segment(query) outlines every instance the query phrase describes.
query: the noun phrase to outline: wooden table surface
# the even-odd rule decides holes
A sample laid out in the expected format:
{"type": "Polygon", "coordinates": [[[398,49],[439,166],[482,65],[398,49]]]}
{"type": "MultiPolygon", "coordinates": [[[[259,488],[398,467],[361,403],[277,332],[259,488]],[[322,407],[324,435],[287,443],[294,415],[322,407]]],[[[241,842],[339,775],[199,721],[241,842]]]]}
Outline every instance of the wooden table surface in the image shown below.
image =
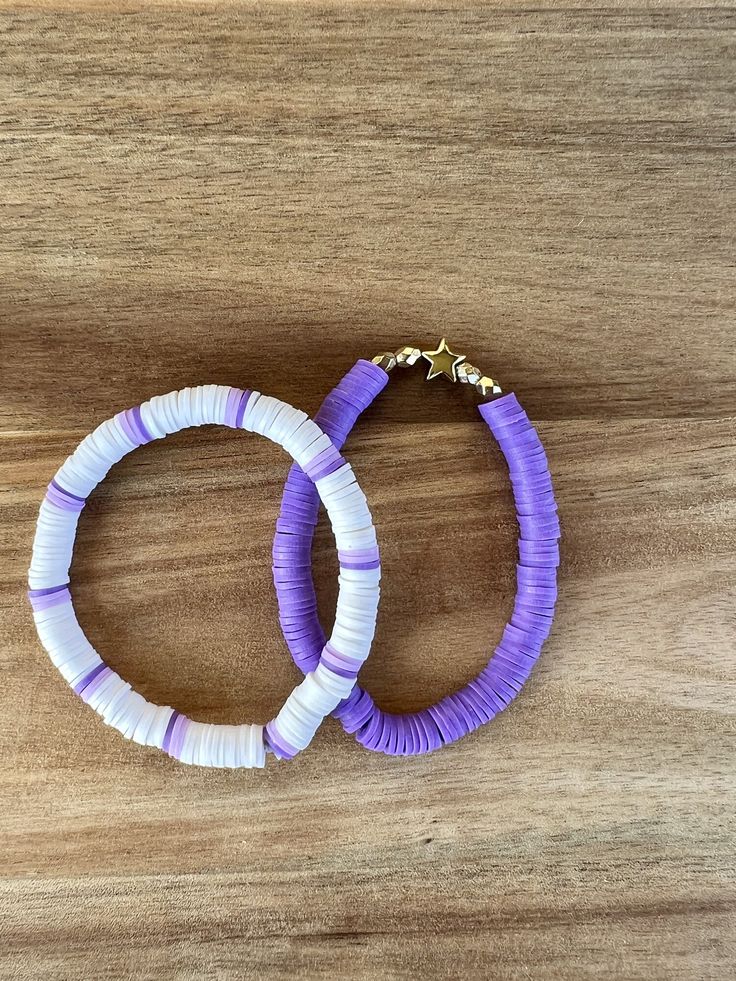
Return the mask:
{"type": "MultiPolygon", "coordinates": [[[[542,4],[525,9],[480,3],[154,3],[58,1],[44,5],[2,2],[0,13],[0,549],[0,807],[0,977],[11,979],[235,978],[732,979],[736,965],[735,433],[736,392],[734,86],[736,12],[727,5],[542,4]],[[430,757],[396,760],[365,752],[330,719],[299,759],[258,772],[204,772],[124,741],[72,695],[39,646],[23,591],[35,520],[46,482],[81,437],[102,419],[153,394],[205,381],[260,388],[311,411],[356,358],[411,342],[429,346],[444,334],[521,397],[547,445],[565,529],[558,622],[531,681],[514,705],[487,728],[430,757]]],[[[79,618],[103,656],[149,698],[212,722],[267,721],[299,678],[279,634],[268,556],[287,458],[263,439],[207,428],[142,448],[114,470],[83,514],[73,576],[79,618]]],[[[381,705],[395,711],[420,708],[468,680],[488,658],[512,604],[516,531],[507,479],[466,390],[400,373],[351,436],[347,451],[371,502],[384,558],[383,598],[375,649],[362,677],[381,705]]],[[[314,558],[324,619],[330,622],[336,567],[329,530],[321,525],[314,558]]]]}

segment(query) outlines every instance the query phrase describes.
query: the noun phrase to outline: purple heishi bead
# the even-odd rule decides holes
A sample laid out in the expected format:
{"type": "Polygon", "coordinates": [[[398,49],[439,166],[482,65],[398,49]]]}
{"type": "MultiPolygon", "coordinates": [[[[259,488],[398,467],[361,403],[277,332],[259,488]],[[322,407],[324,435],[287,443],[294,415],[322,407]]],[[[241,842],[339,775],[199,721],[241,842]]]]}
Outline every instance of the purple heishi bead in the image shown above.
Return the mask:
{"type": "Polygon", "coordinates": [[[107,668],[104,662],[100,662],[96,667],[91,670],[79,681],[73,686],[73,689],[77,695],[81,695],[85,688],[107,668]]]}
{"type": "Polygon", "coordinates": [[[162,743],[162,747],[163,751],[168,753],[174,726],[180,715],[179,711],[173,710],[172,714],[169,719],[162,743]]]}

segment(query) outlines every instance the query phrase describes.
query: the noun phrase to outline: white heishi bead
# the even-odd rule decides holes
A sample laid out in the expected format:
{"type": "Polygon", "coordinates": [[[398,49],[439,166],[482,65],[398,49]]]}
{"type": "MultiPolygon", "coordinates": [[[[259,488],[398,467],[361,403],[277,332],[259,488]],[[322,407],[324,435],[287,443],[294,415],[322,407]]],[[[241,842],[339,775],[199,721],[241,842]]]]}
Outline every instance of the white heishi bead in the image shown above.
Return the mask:
{"type": "Polygon", "coordinates": [[[224,768],[230,768],[230,764],[229,761],[231,757],[232,726],[223,726],[221,733],[220,760],[220,765],[224,768]]]}
{"type": "Polygon", "coordinates": [[[340,614],[340,623],[347,629],[361,636],[371,635],[375,628],[375,619],[367,614],[360,617],[352,613],[347,615],[343,609],[340,614]]]}
{"type": "Polygon", "coordinates": [[[68,674],[76,669],[78,659],[84,655],[91,659],[95,652],[85,637],[82,641],[71,637],[67,642],[56,643],[41,630],[39,630],[39,636],[50,658],[59,671],[68,679],[68,674]]]}
{"type": "MultiPolygon", "coordinates": [[[[91,708],[127,738],[141,744],[161,748],[174,709],[151,704],[111,669],[87,701],[91,708]]],[[[248,401],[241,427],[262,434],[284,447],[302,468],[333,445],[328,437],[305,413],[277,399],[253,391],[248,401]]],[[[334,629],[331,639],[337,649],[359,661],[367,657],[375,629],[381,570],[341,570],[334,629]]],[[[296,750],[306,748],[323,719],[353,688],[354,680],[342,678],[320,663],[288,697],[275,720],[278,731],[296,750]]],[[[180,753],[183,762],[214,767],[264,767],[267,758],[263,725],[219,726],[189,721],[180,753]]],[[[67,582],[80,512],[64,509],[44,498],[39,510],[28,581],[32,590],[59,586],[67,582]]],[[[223,424],[231,390],[229,386],[206,385],[154,397],[140,407],[142,423],[155,440],[190,425],[223,424]]],[[[55,475],[56,482],[69,493],[85,499],[115,463],[136,447],[123,429],[120,414],[102,423],[84,439],[55,475]]],[[[79,626],[70,598],[33,613],[40,641],[66,681],[73,686],[103,662],[79,626]]],[[[315,484],[333,525],[337,548],[344,552],[376,547],[376,537],[367,502],[347,462],[315,484]]]]}
{"type": "Polygon", "coordinates": [[[308,417],[305,412],[301,411],[289,406],[285,406],[285,411],[280,414],[278,421],[278,425],[272,429],[272,436],[275,441],[285,448],[286,444],[308,417]]]}
{"type": "MultiPolygon", "coordinates": [[[[324,716],[334,708],[334,692],[328,691],[317,681],[313,671],[306,676],[305,681],[296,695],[298,701],[324,716]]],[[[352,687],[352,683],[347,691],[348,695],[352,687]]]]}
{"type": "Polygon", "coordinates": [[[102,660],[86,638],[80,640],[74,640],[64,647],[55,650],[47,648],[50,658],[60,672],[70,684],[80,676],[95,667],[102,660]]]}
{"type": "Polygon", "coordinates": [[[145,708],[143,713],[131,737],[135,742],[144,745],[148,745],[148,734],[158,709],[157,706],[146,701],[145,708]]]}
{"type": "Polygon", "coordinates": [[[78,485],[84,488],[81,496],[86,497],[104,477],[109,469],[105,461],[101,461],[88,451],[87,447],[83,441],[71,457],[70,465],[74,470],[75,475],[78,479],[78,485]]]}
{"type": "Polygon", "coordinates": [[[181,763],[192,764],[194,760],[194,752],[196,745],[198,736],[198,732],[202,724],[190,720],[182,745],[179,757],[181,763]]]}
{"type": "Polygon", "coordinates": [[[213,384],[204,385],[204,407],[205,423],[210,425],[219,424],[221,420],[218,418],[217,407],[219,403],[220,392],[219,391],[220,386],[213,384]]]}
{"type": "Polygon", "coordinates": [[[325,665],[320,663],[312,674],[314,682],[331,694],[337,696],[338,702],[348,697],[355,684],[354,679],[348,679],[336,674],[325,665]]]}
{"type": "Polygon", "coordinates": [[[210,766],[217,766],[218,728],[215,724],[210,724],[205,748],[205,765],[210,766]]]}
{"type": "Polygon", "coordinates": [[[238,749],[239,745],[239,726],[231,725],[227,727],[226,740],[226,766],[231,769],[240,766],[238,759],[239,755],[238,749]]]}
{"type": "Polygon", "coordinates": [[[205,420],[204,411],[204,386],[196,386],[192,388],[192,404],[193,408],[192,415],[192,421],[195,426],[199,426],[203,424],[205,420]]]}
{"type": "Polygon", "coordinates": [[[200,424],[200,418],[199,414],[200,404],[197,396],[198,390],[198,386],[194,386],[188,389],[185,404],[187,416],[191,427],[198,427],[200,424]]]}
{"type": "Polygon", "coordinates": [[[130,705],[129,698],[137,694],[132,689],[130,684],[126,683],[124,691],[116,696],[107,706],[103,714],[103,718],[106,723],[116,728],[124,735],[125,722],[125,718],[130,705]]]}
{"type": "Polygon", "coordinates": [[[250,432],[255,432],[260,424],[267,402],[268,397],[253,393],[249,399],[244,412],[242,423],[242,428],[250,432]]]}
{"type": "Polygon", "coordinates": [[[200,760],[203,740],[206,734],[208,725],[205,723],[193,723],[185,738],[185,746],[187,751],[188,762],[193,765],[202,765],[200,760]]]}
{"type": "Polygon", "coordinates": [[[159,433],[163,436],[174,432],[178,430],[177,417],[177,393],[173,392],[163,396],[156,396],[141,407],[141,416],[149,431],[159,433]]]}
{"type": "Polygon", "coordinates": [[[336,506],[340,502],[351,499],[354,489],[358,485],[354,484],[339,489],[326,491],[322,484],[322,480],[327,479],[322,477],[318,483],[323,496],[328,498],[332,506],[336,506]]]}
{"type": "Polygon", "coordinates": [[[92,450],[98,457],[108,460],[111,465],[119,461],[129,450],[116,439],[116,427],[108,420],[96,429],[87,439],[92,450]]]}
{"type": "Polygon", "coordinates": [[[204,391],[203,386],[193,386],[191,391],[192,417],[192,422],[194,426],[198,427],[204,424],[204,391]]]}
{"type": "Polygon", "coordinates": [[[158,408],[164,403],[165,397],[161,396],[157,396],[141,405],[140,410],[141,417],[143,424],[147,430],[154,439],[164,438],[170,431],[166,425],[166,415],[158,408]]]}
{"type": "Polygon", "coordinates": [[[347,478],[354,482],[354,476],[352,471],[345,475],[344,467],[334,473],[321,479],[316,482],[317,491],[321,494],[328,512],[333,513],[337,516],[359,510],[365,517],[367,524],[369,514],[365,500],[354,495],[351,488],[345,482],[347,478]],[[331,487],[324,487],[322,481],[328,481],[334,476],[340,480],[340,487],[337,483],[331,487]],[[339,493],[347,487],[349,493],[339,493]]]}
{"type": "Polygon", "coordinates": [[[68,574],[79,515],[78,512],[63,511],[54,507],[44,500],[41,506],[34,543],[28,581],[30,589],[49,588],[68,581],[68,574]],[[47,550],[47,546],[57,546],[59,550],[52,558],[47,550]]]}
{"type": "Polygon", "coordinates": [[[94,442],[89,435],[80,445],[74,455],[74,464],[77,472],[84,473],[86,478],[91,484],[90,490],[105,477],[114,461],[98,453],[94,442]]]}
{"type": "Polygon", "coordinates": [[[361,528],[370,524],[365,503],[354,497],[340,499],[336,499],[330,495],[326,498],[329,502],[328,512],[331,516],[331,520],[345,524],[349,524],[351,528],[361,528]]]}
{"type": "Polygon", "coordinates": [[[65,650],[76,644],[80,638],[78,631],[81,632],[71,609],[67,603],[66,607],[67,615],[64,619],[47,620],[43,622],[37,623],[38,632],[46,649],[50,653],[56,653],[58,661],[62,661],[65,650]]]}
{"type": "Polygon", "coordinates": [[[123,710],[115,720],[114,724],[126,739],[131,739],[136,728],[145,711],[147,703],[145,699],[138,693],[132,690],[128,692],[125,702],[123,710]]]}
{"type": "Polygon", "coordinates": [[[378,590],[378,579],[368,577],[372,574],[380,573],[380,568],[371,570],[349,570],[357,573],[355,579],[343,581],[337,604],[338,608],[350,615],[365,616],[372,610],[375,615],[375,597],[378,590]]]}
{"type": "Polygon", "coordinates": [[[186,734],[182,750],[182,761],[192,765],[198,764],[199,760],[199,754],[203,736],[207,728],[206,724],[195,722],[191,722],[186,734]]]}
{"type": "Polygon", "coordinates": [[[103,662],[96,653],[86,651],[69,660],[61,667],[57,666],[68,684],[72,687],[80,681],[91,671],[103,662]]]}
{"type": "Polygon", "coordinates": [[[249,415],[248,429],[262,435],[267,435],[269,426],[277,414],[283,403],[272,397],[262,395],[249,415]]]}
{"type": "Polygon", "coordinates": [[[246,723],[241,725],[235,726],[233,756],[233,767],[238,768],[246,767],[249,765],[246,752],[249,727],[246,723]]]}
{"type": "Polygon", "coordinates": [[[370,527],[343,532],[335,535],[339,551],[357,550],[375,547],[377,543],[374,529],[371,525],[370,527]]]}
{"type": "Polygon", "coordinates": [[[285,403],[278,400],[274,400],[277,404],[275,413],[270,414],[267,428],[263,433],[267,438],[280,445],[282,441],[275,435],[280,432],[289,416],[290,406],[285,403]]]}
{"type": "Polygon", "coordinates": [[[248,740],[248,757],[250,766],[260,768],[265,767],[266,758],[266,754],[264,738],[264,727],[260,725],[251,725],[248,740]]]}
{"type": "Polygon", "coordinates": [[[177,430],[188,428],[194,425],[192,420],[191,391],[190,387],[177,392],[177,402],[175,416],[177,423],[177,430]]]}
{"type": "Polygon", "coordinates": [[[334,519],[335,533],[355,542],[361,538],[375,538],[372,527],[368,523],[368,517],[359,512],[354,512],[350,514],[339,515],[334,519]]]}
{"type": "Polygon", "coordinates": [[[207,723],[192,722],[186,734],[182,752],[183,760],[190,765],[200,765],[200,754],[203,738],[207,728],[207,723]]]}
{"type": "Polygon", "coordinates": [[[238,743],[237,754],[240,766],[246,767],[250,767],[254,766],[250,748],[252,725],[244,724],[237,727],[238,731],[238,743]]]}
{"type": "Polygon", "coordinates": [[[367,641],[363,641],[359,638],[356,638],[338,628],[333,632],[333,643],[336,648],[346,655],[354,659],[363,661],[367,656],[367,641]]]}
{"type": "Polygon", "coordinates": [[[155,410],[157,418],[165,429],[167,434],[178,431],[179,427],[178,402],[178,396],[176,392],[171,392],[156,402],[155,410]]]}
{"type": "Polygon", "coordinates": [[[217,726],[213,724],[208,724],[206,732],[204,736],[201,755],[202,765],[209,767],[216,767],[217,726]]]}
{"type": "Polygon", "coordinates": [[[208,724],[204,723],[195,723],[198,727],[190,737],[191,743],[191,748],[189,751],[191,754],[191,763],[194,765],[205,765],[203,762],[203,749],[204,741],[206,737],[208,729],[208,724]]]}
{"type": "Polygon", "coordinates": [[[324,435],[319,427],[309,417],[283,445],[284,449],[291,455],[302,469],[317,453],[311,451],[312,446],[324,435]]]}
{"type": "Polygon", "coordinates": [[[226,726],[217,726],[215,733],[215,749],[214,753],[215,761],[215,765],[221,768],[225,766],[226,744],[226,726]]]}
{"type": "Polygon", "coordinates": [[[229,386],[222,386],[218,385],[214,386],[216,390],[216,396],[214,405],[212,422],[217,424],[224,425],[228,398],[231,390],[229,386]]]}
{"type": "Polygon", "coordinates": [[[210,737],[211,724],[202,724],[202,731],[198,735],[198,744],[193,748],[194,756],[193,761],[196,765],[209,766],[208,757],[208,745],[210,737]]]}
{"type": "Polygon", "coordinates": [[[215,767],[219,766],[219,755],[220,733],[219,726],[211,725],[210,730],[207,747],[207,765],[215,767]]]}
{"type": "Polygon", "coordinates": [[[214,424],[216,420],[215,408],[217,397],[217,385],[206,385],[202,387],[202,416],[203,424],[214,424]]]}
{"type": "Polygon", "coordinates": [[[221,728],[221,738],[222,740],[220,749],[221,757],[221,764],[223,768],[231,768],[231,760],[234,755],[234,747],[232,744],[232,726],[224,724],[221,728]]]}
{"type": "Polygon", "coordinates": [[[214,424],[216,420],[215,406],[217,398],[217,386],[212,385],[201,386],[202,398],[202,404],[201,415],[203,424],[214,424]]]}
{"type": "Polygon", "coordinates": [[[194,402],[197,421],[197,425],[203,426],[209,421],[208,417],[209,413],[209,395],[206,385],[197,385],[194,390],[194,402]]]}

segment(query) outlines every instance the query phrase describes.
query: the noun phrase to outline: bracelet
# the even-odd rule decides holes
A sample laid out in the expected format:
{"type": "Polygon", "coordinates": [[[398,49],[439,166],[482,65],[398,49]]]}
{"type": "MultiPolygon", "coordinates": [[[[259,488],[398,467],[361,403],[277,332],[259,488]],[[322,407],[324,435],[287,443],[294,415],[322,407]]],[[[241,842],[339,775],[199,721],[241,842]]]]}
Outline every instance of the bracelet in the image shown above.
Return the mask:
{"type": "MultiPolygon", "coordinates": [[[[532,424],[514,394],[502,396],[497,382],[448,349],[444,338],[434,352],[408,347],[379,355],[371,362],[359,360],[326,398],[315,419],[340,450],[360,414],[386,386],[394,366],[408,367],[423,359],[429,362],[428,380],[440,376],[474,386],[480,395],[495,398],[478,409],[507,459],[520,530],[516,597],[512,615],[490,661],[474,680],[424,711],[401,715],[381,711],[368,693],[357,685],[333,713],[365,748],[391,755],[412,755],[426,753],[453,742],[486,723],[512,701],[531,672],[552,625],[557,594],[556,575],[559,558],[560,529],[551,478],[544,449],[532,424]]],[[[282,501],[282,514],[288,514],[297,499],[302,506],[302,525],[293,531],[288,556],[274,546],[274,575],[284,637],[295,662],[305,674],[313,670],[326,639],[319,621],[311,569],[311,547],[319,509],[319,498],[297,463],[288,474],[282,501]],[[306,599],[298,614],[288,608],[288,594],[295,588],[306,599]]],[[[356,567],[369,567],[371,555],[355,556],[356,567]]]]}
{"type": "MultiPolygon", "coordinates": [[[[279,758],[290,758],[308,745],[324,717],[351,693],[359,668],[369,653],[375,627],[379,595],[380,566],[375,532],[366,499],[350,467],[319,426],[304,413],[275,398],[226,386],[206,385],[160,396],[108,419],[84,439],[55,475],[40,508],[29,576],[29,596],[39,637],[49,656],[73,690],[110,725],[140,744],[158,747],[181,762],[217,767],[263,767],[268,749],[279,758]],[[293,457],[316,501],[322,500],[330,517],[340,558],[339,596],[333,634],[322,655],[316,657],[304,680],[293,690],[276,717],[266,725],[220,725],[195,722],[170,707],[150,704],[100,658],[77,622],[69,586],[69,572],[79,515],[89,494],[118,460],[137,447],[185,428],[215,423],[259,433],[282,446],[293,457]]],[[[311,510],[310,498],[295,493],[282,511],[274,554],[287,564],[294,555],[293,538],[305,529],[304,515],[311,510]]],[[[282,608],[296,618],[308,605],[309,589],[284,581],[279,590],[282,608]]]]}

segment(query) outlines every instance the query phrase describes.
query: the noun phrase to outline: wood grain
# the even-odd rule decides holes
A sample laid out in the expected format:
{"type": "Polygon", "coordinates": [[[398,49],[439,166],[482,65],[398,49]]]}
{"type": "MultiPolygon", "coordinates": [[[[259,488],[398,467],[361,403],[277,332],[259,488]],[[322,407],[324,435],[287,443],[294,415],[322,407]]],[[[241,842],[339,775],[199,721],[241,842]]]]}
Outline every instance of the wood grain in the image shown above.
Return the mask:
{"type": "MultiPolygon", "coordinates": [[[[736,13],[730,4],[497,6],[478,3],[84,3],[12,4],[0,4],[0,514],[2,875],[0,879],[0,977],[11,979],[169,978],[730,979],[736,967],[735,817],[736,396],[734,79],[736,13]],[[124,741],[76,701],[39,647],[23,594],[37,505],[56,466],[96,422],[155,393],[206,381],[256,386],[311,410],[356,358],[407,342],[429,343],[445,333],[522,398],[547,444],[565,531],[558,625],[523,696],[490,727],[429,758],[395,761],[363,751],[330,720],[298,760],[258,774],[193,771],[124,741]]],[[[96,491],[82,520],[74,574],[79,618],[106,658],[149,697],[211,721],[267,720],[298,678],[278,634],[268,552],[287,462],[274,447],[239,433],[188,432],[136,452],[96,491]]],[[[376,517],[385,569],[380,625],[364,681],[384,707],[415,710],[468,679],[487,658],[512,603],[515,527],[507,483],[468,394],[406,374],[396,378],[347,445],[376,517]]],[[[334,602],[335,563],[328,529],[320,527],[314,559],[325,621],[334,602]]]]}

